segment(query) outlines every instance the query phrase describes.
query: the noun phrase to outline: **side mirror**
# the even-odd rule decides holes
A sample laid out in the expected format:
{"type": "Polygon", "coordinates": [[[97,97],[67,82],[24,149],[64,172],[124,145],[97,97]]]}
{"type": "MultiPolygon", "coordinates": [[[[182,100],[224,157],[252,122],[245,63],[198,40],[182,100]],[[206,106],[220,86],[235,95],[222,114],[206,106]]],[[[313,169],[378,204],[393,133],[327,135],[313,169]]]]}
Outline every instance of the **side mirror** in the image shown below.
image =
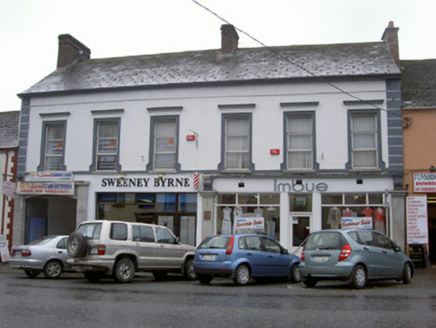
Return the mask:
{"type": "Polygon", "coordinates": [[[401,252],[401,247],[397,246],[398,245],[393,245],[393,248],[395,252],[401,252]]]}
{"type": "Polygon", "coordinates": [[[289,254],[288,250],[283,248],[281,250],[281,254],[289,254]]]}

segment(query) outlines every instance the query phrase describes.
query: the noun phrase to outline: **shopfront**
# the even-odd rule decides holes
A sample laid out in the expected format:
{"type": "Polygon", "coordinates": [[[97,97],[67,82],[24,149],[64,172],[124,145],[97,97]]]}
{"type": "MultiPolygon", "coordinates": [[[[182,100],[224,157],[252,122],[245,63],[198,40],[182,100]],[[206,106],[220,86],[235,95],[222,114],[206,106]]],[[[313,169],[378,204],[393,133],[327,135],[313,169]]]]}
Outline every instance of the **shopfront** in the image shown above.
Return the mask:
{"type": "MultiPolygon", "coordinates": [[[[326,179],[322,180],[310,179],[304,181],[267,179],[244,179],[244,188],[238,187],[242,184],[236,180],[226,179],[214,180],[214,187],[217,192],[215,204],[216,221],[212,233],[242,233],[246,232],[263,233],[273,237],[290,250],[295,251],[312,231],[348,227],[359,227],[375,229],[393,238],[392,226],[403,224],[399,229],[404,231],[404,216],[393,221],[393,213],[396,207],[392,205],[392,196],[389,191],[392,187],[392,181],[388,179],[366,179],[364,184],[356,184],[356,179],[326,179]],[[223,191],[233,186],[237,186],[237,192],[223,191]],[[241,230],[241,224],[248,228],[241,230]]],[[[401,237],[397,242],[401,245],[403,241],[401,237]]]]}

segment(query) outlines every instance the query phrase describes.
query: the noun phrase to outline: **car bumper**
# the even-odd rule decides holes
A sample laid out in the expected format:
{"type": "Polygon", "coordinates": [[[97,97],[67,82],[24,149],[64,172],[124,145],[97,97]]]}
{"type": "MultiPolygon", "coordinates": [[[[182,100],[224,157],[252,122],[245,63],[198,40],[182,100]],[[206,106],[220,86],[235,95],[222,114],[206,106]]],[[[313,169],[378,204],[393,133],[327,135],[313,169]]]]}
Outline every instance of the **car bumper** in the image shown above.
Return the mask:
{"type": "Polygon", "coordinates": [[[194,261],[194,271],[198,274],[207,274],[215,276],[221,276],[225,277],[232,276],[234,272],[234,269],[231,262],[218,262],[194,261]]]}
{"type": "Polygon", "coordinates": [[[34,259],[15,259],[11,258],[9,262],[9,266],[13,268],[24,269],[43,270],[44,266],[45,263],[43,261],[34,259]]]}
{"type": "Polygon", "coordinates": [[[333,267],[319,266],[306,266],[305,263],[300,263],[299,267],[301,278],[304,279],[310,277],[321,279],[345,279],[351,276],[352,271],[354,267],[354,263],[341,263],[341,265],[337,265],[333,267]]]}
{"type": "Polygon", "coordinates": [[[100,271],[111,274],[113,268],[114,262],[113,260],[108,260],[100,259],[102,260],[97,259],[93,260],[70,259],[69,259],[68,258],[67,263],[72,266],[75,271],[83,272],[88,271],[100,271]]]}

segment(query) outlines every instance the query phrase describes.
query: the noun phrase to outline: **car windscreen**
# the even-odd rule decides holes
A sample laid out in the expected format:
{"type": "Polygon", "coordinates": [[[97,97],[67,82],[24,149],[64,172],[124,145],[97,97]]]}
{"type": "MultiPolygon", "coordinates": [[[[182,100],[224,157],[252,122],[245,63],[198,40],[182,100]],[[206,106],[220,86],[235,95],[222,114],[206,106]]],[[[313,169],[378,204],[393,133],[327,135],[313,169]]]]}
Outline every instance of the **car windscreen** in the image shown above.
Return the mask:
{"type": "Polygon", "coordinates": [[[314,250],[318,249],[327,250],[329,249],[334,250],[338,249],[339,251],[346,243],[345,238],[338,232],[321,232],[319,233],[314,233],[310,235],[304,247],[306,251],[307,250],[314,250]]]}
{"type": "Polygon", "coordinates": [[[103,225],[100,223],[86,223],[88,224],[83,224],[78,227],[77,232],[82,233],[86,239],[96,239],[100,238],[101,226],[103,225]]]}
{"type": "Polygon", "coordinates": [[[213,237],[209,237],[204,240],[203,241],[198,248],[201,249],[213,248],[216,249],[226,249],[227,246],[229,242],[230,237],[214,236],[213,237]]]}

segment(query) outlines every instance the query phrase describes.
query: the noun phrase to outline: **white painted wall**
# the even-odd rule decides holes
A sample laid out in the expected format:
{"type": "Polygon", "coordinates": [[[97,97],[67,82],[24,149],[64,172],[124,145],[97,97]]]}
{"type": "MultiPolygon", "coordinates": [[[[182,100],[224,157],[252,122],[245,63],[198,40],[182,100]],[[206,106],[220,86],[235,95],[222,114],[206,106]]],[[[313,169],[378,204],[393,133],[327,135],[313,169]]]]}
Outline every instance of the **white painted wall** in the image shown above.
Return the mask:
{"type": "MultiPolygon", "coordinates": [[[[344,169],[348,158],[347,119],[347,109],[359,109],[359,107],[344,106],[343,101],[351,98],[326,84],[320,83],[301,83],[297,84],[271,84],[262,86],[214,87],[114,92],[45,98],[32,98],[31,105],[29,131],[29,142],[26,171],[31,172],[36,171],[40,162],[41,130],[43,120],[64,119],[55,117],[42,118],[39,113],[71,113],[67,118],[66,154],[65,163],[68,171],[88,171],[92,161],[93,119],[100,117],[121,117],[120,162],[123,171],[143,171],[148,163],[150,119],[151,115],[180,114],[179,157],[182,171],[189,170],[216,170],[221,160],[221,117],[223,113],[234,112],[251,112],[253,116],[253,160],[256,170],[279,170],[283,159],[283,111],[314,110],[316,113],[316,136],[317,160],[321,169],[344,169]],[[310,102],[319,102],[318,106],[300,108],[280,108],[280,102],[310,102]],[[220,110],[217,105],[256,103],[255,109],[229,110],[220,110]],[[178,112],[149,113],[147,107],[166,107],[169,106],[182,106],[183,110],[178,112]],[[90,111],[124,109],[122,115],[93,115],[90,111]],[[198,133],[198,149],[195,142],[186,142],[186,136],[192,130],[198,133]],[[279,148],[281,152],[280,156],[271,156],[269,152],[271,148],[279,148]]],[[[363,99],[385,99],[385,81],[360,81],[337,84],[341,88],[363,99]]],[[[383,161],[388,164],[386,114],[382,111],[382,119],[383,161]]],[[[364,109],[374,109],[369,106],[360,106],[364,109]]]]}

